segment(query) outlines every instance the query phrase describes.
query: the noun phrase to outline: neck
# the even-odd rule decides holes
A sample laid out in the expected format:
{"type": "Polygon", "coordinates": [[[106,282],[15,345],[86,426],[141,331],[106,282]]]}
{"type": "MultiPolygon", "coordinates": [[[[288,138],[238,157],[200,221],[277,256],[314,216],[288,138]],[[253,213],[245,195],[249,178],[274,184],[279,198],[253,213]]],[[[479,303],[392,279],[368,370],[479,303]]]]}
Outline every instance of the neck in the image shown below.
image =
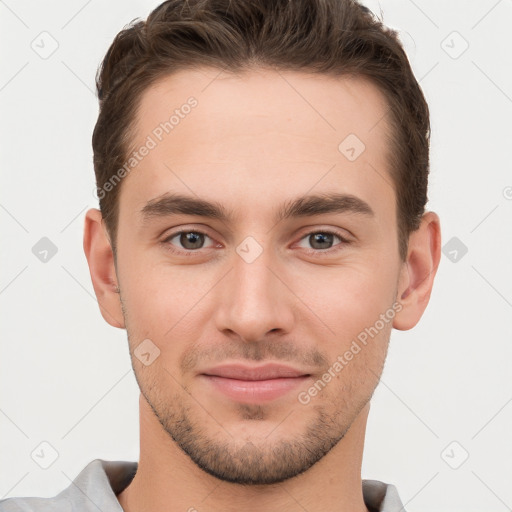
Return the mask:
{"type": "Polygon", "coordinates": [[[137,473],[128,487],[117,496],[125,512],[194,512],[205,510],[212,512],[243,510],[250,512],[291,512],[308,510],[312,512],[329,510],[339,512],[367,512],[362,493],[361,469],[364,440],[369,403],[363,408],[342,440],[325,456],[308,470],[300,475],[275,485],[246,486],[221,481],[200,469],[174,442],[160,424],[147,403],[141,395],[140,400],[140,457],[137,473]]]}

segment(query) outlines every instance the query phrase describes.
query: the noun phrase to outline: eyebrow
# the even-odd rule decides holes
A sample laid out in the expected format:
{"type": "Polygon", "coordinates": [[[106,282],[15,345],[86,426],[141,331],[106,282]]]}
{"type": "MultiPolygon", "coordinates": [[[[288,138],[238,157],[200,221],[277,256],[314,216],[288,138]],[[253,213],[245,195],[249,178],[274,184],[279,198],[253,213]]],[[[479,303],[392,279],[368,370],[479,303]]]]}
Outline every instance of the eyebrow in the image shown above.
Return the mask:
{"type": "MultiPolygon", "coordinates": [[[[335,213],[341,214],[346,213],[359,214],[373,218],[375,215],[369,204],[354,195],[338,193],[327,193],[316,195],[305,195],[287,201],[281,205],[274,219],[276,223],[289,218],[306,217],[324,214],[335,213]]],[[[179,214],[199,216],[229,222],[237,218],[234,211],[226,209],[223,205],[215,201],[210,201],[187,195],[167,193],[147,202],[140,212],[144,223],[154,219],[179,214]]]]}

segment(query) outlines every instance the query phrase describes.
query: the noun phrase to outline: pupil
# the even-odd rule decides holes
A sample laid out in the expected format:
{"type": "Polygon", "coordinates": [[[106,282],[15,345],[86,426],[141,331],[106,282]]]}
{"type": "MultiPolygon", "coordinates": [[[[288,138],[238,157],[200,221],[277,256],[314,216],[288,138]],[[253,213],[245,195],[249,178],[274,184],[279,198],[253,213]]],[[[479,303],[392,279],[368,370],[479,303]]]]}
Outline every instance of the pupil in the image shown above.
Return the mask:
{"type": "Polygon", "coordinates": [[[203,236],[202,233],[189,232],[187,233],[182,233],[180,238],[180,242],[184,248],[189,249],[195,249],[200,247],[203,240],[202,239],[203,236]]]}
{"type": "Polygon", "coordinates": [[[311,245],[315,248],[324,249],[328,249],[331,242],[331,238],[333,235],[326,233],[317,233],[313,235],[312,236],[312,243],[311,245]],[[315,247],[315,245],[318,241],[320,243],[320,247],[315,247]],[[324,245],[327,244],[327,247],[324,245]]]}

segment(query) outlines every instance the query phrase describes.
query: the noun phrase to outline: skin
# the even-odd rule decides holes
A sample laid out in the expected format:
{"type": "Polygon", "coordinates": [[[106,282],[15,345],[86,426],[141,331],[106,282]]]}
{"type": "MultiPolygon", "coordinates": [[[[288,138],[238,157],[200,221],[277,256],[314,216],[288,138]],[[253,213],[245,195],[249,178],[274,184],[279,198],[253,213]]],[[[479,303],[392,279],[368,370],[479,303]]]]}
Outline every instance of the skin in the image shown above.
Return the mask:
{"type": "Polygon", "coordinates": [[[419,229],[411,234],[405,263],[399,258],[395,193],[386,163],[386,103],[378,88],[361,78],[331,78],[303,73],[255,69],[238,76],[207,68],[179,72],[163,79],[145,91],[138,114],[135,147],[140,146],[155,127],[192,95],[199,103],[121,182],[117,262],[99,209],[90,209],[85,217],[84,248],[102,315],[110,325],[127,330],[132,364],[140,389],[140,467],[131,484],[117,498],[127,512],[201,510],[216,511],[367,511],[362,496],[361,465],[370,399],[382,372],[392,328],[406,330],[417,324],[427,306],[440,256],[440,226],[437,214],[425,212],[419,229]],[[199,375],[208,365],[242,361],[249,365],[281,361],[310,375],[297,388],[271,401],[247,404],[227,397],[199,375]],[[375,214],[343,212],[274,221],[274,214],[283,202],[304,194],[346,193],[365,201],[375,214]],[[143,221],[141,208],[169,191],[220,203],[238,215],[229,221],[182,214],[143,221]],[[367,327],[374,326],[380,315],[391,309],[397,313],[306,405],[298,401],[298,394],[308,390],[367,327]],[[367,147],[355,161],[349,161],[337,148],[349,133],[356,134],[367,147]],[[250,264],[235,251],[248,235],[257,240],[263,252],[250,264]],[[159,356],[146,367],[133,352],[147,338],[160,350],[159,356]],[[168,238],[180,228],[205,231],[205,240],[184,246],[181,237],[168,238]],[[332,237],[322,251],[309,234],[337,230],[348,242],[332,237]],[[177,251],[198,247],[190,257],[168,250],[171,246],[177,251]]]}

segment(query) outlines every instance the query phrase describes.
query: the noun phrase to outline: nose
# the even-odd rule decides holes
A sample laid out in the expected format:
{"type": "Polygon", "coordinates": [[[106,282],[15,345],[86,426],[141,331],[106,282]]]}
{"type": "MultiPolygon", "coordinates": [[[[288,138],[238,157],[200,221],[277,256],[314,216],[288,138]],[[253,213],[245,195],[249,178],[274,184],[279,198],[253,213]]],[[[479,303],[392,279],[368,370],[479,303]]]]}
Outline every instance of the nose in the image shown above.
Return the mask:
{"type": "Polygon", "coordinates": [[[223,280],[222,286],[219,290],[218,305],[216,309],[215,318],[217,328],[224,333],[241,339],[246,342],[261,341],[270,333],[279,334],[290,334],[295,321],[294,310],[297,300],[290,288],[294,288],[287,282],[284,270],[270,254],[270,250],[264,250],[254,261],[246,260],[236,252],[233,257],[233,268],[223,280]]]}

